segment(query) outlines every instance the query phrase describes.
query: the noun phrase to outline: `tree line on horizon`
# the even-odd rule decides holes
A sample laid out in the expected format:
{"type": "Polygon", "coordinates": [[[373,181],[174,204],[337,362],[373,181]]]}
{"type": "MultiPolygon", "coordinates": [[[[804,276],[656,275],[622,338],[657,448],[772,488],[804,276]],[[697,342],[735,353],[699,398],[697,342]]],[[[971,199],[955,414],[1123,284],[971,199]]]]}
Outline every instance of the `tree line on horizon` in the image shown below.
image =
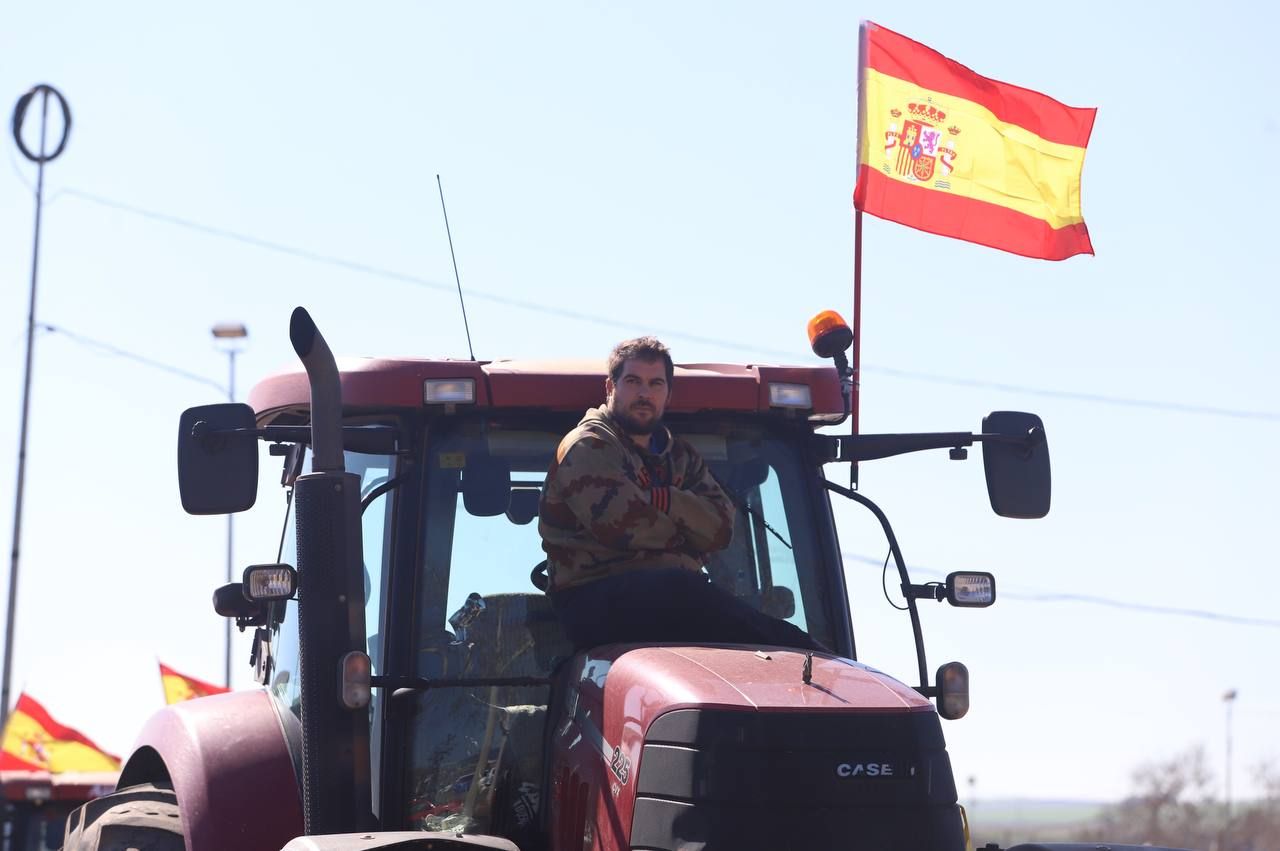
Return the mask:
{"type": "Polygon", "coordinates": [[[984,824],[982,810],[973,813],[973,847],[992,841],[1005,845],[1021,842],[1065,841],[1159,846],[1200,851],[1280,851],[1280,763],[1263,761],[1251,769],[1262,794],[1255,799],[1226,801],[1221,794],[1221,782],[1209,768],[1204,748],[1198,745],[1168,758],[1144,763],[1132,772],[1130,792],[1120,801],[1105,806],[1086,820],[1048,825],[984,824]]]}

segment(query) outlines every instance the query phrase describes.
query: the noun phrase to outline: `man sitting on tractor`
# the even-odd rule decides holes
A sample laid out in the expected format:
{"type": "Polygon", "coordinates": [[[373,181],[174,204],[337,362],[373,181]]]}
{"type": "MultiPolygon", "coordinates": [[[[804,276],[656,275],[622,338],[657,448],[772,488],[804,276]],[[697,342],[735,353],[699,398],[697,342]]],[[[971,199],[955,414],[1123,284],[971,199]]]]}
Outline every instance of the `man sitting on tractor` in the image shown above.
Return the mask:
{"type": "Polygon", "coordinates": [[[731,542],[736,508],[690,443],[672,435],[661,421],[670,398],[674,367],[668,348],[651,336],[618,343],[609,356],[605,405],[588,410],[579,424],[560,443],[548,474],[539,509],[539,528],[547,558],[551,600],[571,641],[580,650],[610,643],[741,643],[822,649],[800,628],[760,612],[712,583],[702,569],[708,554],[724,549],[731,542]]]}

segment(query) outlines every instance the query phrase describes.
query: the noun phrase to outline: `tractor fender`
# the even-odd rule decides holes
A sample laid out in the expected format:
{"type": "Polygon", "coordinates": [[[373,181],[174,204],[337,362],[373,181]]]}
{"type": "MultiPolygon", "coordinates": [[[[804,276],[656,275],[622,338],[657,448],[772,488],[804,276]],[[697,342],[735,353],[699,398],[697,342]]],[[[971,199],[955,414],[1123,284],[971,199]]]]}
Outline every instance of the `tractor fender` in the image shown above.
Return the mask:
{"type": "Polygon", "coordinates": [[[300,786],[301,732],[299,720],[264,689],[208,696],[171,705],[153,715],[146,723],[122,772],[117,789],[148,782],[172,787],[176,795],[188,851],[276,851],[304,831],[300,786]]]}

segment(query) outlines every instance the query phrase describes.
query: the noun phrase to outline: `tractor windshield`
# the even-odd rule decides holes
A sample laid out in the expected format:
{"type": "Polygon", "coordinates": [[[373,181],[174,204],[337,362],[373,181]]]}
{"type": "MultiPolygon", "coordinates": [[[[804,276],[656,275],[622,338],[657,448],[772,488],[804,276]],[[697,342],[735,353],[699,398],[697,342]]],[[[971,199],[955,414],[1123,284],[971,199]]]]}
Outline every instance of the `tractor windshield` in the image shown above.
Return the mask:
{"type": "MultiPolygon", "coordinates": [[[[426,545],[417,628],[420,647],[463,641],[477,645],[483,638],[474,632],[482,622],[499,623],[500,618],[478,616],[480,610],[515,606],[520,620],[537,622],[546,607],[544,596],[531,582],[530,571],[545,557],[537,529],[538,500],[554,450],[568,428],[540,430],[506,428],[495,420],[452,421],[437,428],[429,439],[426,505],[426,545]]],[[[815,548],[813,470],[804,468],[792,429],[782,433],[758,424],[703,421],[674,425],[673,430],[696,447],[738,508],[731,546],[712,555],[706,567],[712,581],[759,609],[796,624],[824,643],[834,643],[823,601],[831,597],[821,553],[815,548]]],[[[516,665],[522,675],[549,675],[557,655],[538,646],[543,636],[526,636],[530,642],[497,655],[479,676],[509,676],[516,665]]],[[[425,658],[418,673],[426,677],[436,673],[425,658]]]]}
{"type": "MultiPolygon", "coordinates": [[[[517,426],[497,418],[449,418],[428,427],[422,519],[425,541],[413,608],[417,674],[437,685],[402,701],[411,718],[403,781],[409,793],[404,821],[414,828],[488,830],[515,837],[531,826],[538,804],[543,735],[551,685],[492,684],[493,678],[549,678],[558,663],[573,653],[544,594],[530,581],[531,570],[545,558],[537,528],[538,499],[555,449],[574,421],[547,420],[544,427],[531,427],[527,416],[517,426]]],[[[826,539],[815,526],[825,510],[813,466],[801,454],[808,430],[802,425],[705,418],[682,421],[672,417],[672,430],[695,446],[738,507],[732,543],[705,566],[712,581],[761,610],[804,628],[820,641],[834,647],[835,616],[826,606],[842,594],[830,584],[840,575],[818,543],[826,539]]]]}

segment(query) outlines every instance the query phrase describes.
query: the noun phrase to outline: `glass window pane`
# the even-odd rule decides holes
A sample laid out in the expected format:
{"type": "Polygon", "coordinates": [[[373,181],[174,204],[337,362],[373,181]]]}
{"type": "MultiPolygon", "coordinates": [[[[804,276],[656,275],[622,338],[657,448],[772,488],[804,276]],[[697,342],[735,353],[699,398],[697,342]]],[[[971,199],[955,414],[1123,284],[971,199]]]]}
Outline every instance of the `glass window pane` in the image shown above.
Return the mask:
{"type": "MultiPolygon", "coordinates": [[[[365,581],[367,647],[376,669],[381,655],[378,640],[381,611],[381,582],[385,562],[390,556],[391,493],[376,498],[362,514],[362,540],[365,581]]],[[[301,696],[297,665],[299,655],[296,610],[292,604],[286,604],[287,615],[284,622],[275,628],[273,639],[274,672],[270,682],[271,691],[301,718],[301,696]]],[[[361,477],[361,499],[379,485],[387,481],[393,472],[393,458],[386,456],[369,455],[347,452],[345,456],[346,470],[361,477]]],[[[279,559],[283,563],[297,566],[296,551],[296,531],[292,500],[289,500],[279,559]]],[[[302,473],[311,473],[311,458],[308,450],[302,473]]]]}
{"type": "Polygon", "coordinates": [[[759,490],[760,518],[754,522],[762,524],[767,523],[766,534],[762,536],[767,548],[767,562],[770,572],[768,587],[779,590],[762,595],[776,610],[771,613],[804,629],[808,629],[800,587],[800,580],[793,545],[778,478],[775,471],[771,468],[768,477],[759,490]],[[794,611],[789,615],[785,614],[789,607],[794,611]]]}

